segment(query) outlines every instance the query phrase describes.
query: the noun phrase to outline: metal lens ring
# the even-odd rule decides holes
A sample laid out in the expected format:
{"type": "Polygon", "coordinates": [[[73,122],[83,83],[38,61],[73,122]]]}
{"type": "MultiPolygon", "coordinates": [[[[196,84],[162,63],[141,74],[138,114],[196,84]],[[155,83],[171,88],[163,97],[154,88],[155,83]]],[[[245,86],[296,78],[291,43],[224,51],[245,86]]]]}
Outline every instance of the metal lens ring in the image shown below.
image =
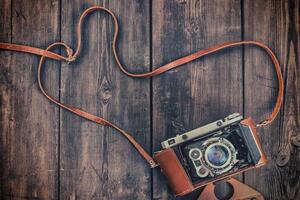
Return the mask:
{"type": "Polygon", "coordinates": [[[195,161],[198,160],[202,157],[202,152],[199,150],[201,149],[195,148],[191,149],[189,152],[189,157],[192,158],[190,159],[195,161]]]}
{"type": "Polygon", "coordinates": [[[212,138],[207,140],[204,144],[206,146],[204,155],[204,159],[205,163],[209,168],[214,169],[219,173],[223,173],[231,169],[233,165],[237,162],[236,157],[237,152],[231,142],[230,142],[224,138],[215,137],[217,138],[212,138]]]}
{"type": "Polygon", "coordinates": [[[201,166],[196,169],[197,170],[197,174],[198,176],[203,178],[208,176],[209,172],[210,171],[205,168],[206,167],[201,166]]]}
{"type": "Polygon", "coordinates": [[[216,168],[223,168],[227,166],[230,162],[231,161],[230,159],[232,154],[230,150],[225,144],[220,143],[216,143],[211,145],[206,149],[205,154],[205,159],[206,161],[211,167],[216,168]]]}

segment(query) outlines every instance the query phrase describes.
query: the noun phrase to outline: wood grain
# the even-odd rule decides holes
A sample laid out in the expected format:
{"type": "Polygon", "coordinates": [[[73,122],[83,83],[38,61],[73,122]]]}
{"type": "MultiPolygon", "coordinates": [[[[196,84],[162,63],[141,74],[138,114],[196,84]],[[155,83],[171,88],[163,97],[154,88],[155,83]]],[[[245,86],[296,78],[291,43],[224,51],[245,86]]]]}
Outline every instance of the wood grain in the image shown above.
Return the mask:
{"type": "MultiPolygon", "coordinates": [[[[1,51],[1,151],[1,180],[0,199],[56,199],[58,194],[57,191],[57,159],[58,109],[49,103],[37,88],[36,78],[38,58],[31,55],[28,55],[1,51]]],[[[1,40],[8,42],[33,45],[39,47],[45,47],[51,41],[59,40],[59,4],[55,1],[17,1],[10,4],[10,0],[1,2],[1,28],[1,40]]],[[[58,96],[59,71],[55,64],[51,62],[48,69],[44,71],[47,75],[45,79],[48,83],[47,88],[54,96],[58,96]]]]}
{"type": "MultiPolygon", "coordinates": [[[[11,112],[12,108],[11,104],[12,94],[12,75],[10,72],[11,68],[9,64],[11,59],[11,53],[2,51],[0,54],[0,104],[1,108],[0,117],[0,132],[1,130],[0,139],[0,192],[0,198],[3,199],[7,196],[12,195],[7,193],[7,190],[11,187],[5,182],[9,181],[8,172],[7,168],[9,165],[9,154],[8,150],[10,143],[10,139],[9,134],[13,131],[11,126],[12,124],[10,119],[11,117],[11,112]]],[[[2,30],[0,33],[0,41],[4,41],[11,42],[11,0],[0,1],[0,29],[2,30]]]]}
{"type": "MultiPolygon", "coordinates": [[[[153,79],[153,143],[154,151],[160,149],[160,142],[168,138],[192,129],[196,128],[234,112],[243,112],[242,71],[242,54],[241,47],[223,51],[188,64],[180,68],[173,70],[153,79]]],[[[237,1],[191,1],[154,1],[152,10],[153,14],[153,63],[155,67],[180,57],[215,44],[227,41],[241,40],[241,22],[240,3],[237,1]]],[[[167,189],[167,185],[162,174],[157,172],[154,177],[154,188],[153,195],[154,199],[174,199],[172,192],[167,189]]],[[[182,199],[196,199],[197,193],[182,199]]]]}
{"type": "MultiPolygon", "coordinates": [[[[231,0],[224,1],[212,0],[183,0],[149,1],[129,0],[125,1],[111,0],[27,0],[1,0],[0,5],[0,41],[24,44],[45,48],[50,43],[61,40],[74,47],[76,43],[74,32],[79,15],[87,8],[93,5],[102,5],[112,10],[120,21],[120,37],[118,43],[118,49],[121,60],[131,72],[146,72],[177,58],[221,42],[245,39],[263,42],[272,48],[280,60],[286,86],[284,104],[279,117],[270,127],[258,129],[270,163],[261,169],[250,171],[238,177],[262,193],[267,200],[300,200],[300,134],[300,99],[299,69],[300,0],[243,0],[239,1],[231,0]]],[[[70,64],[47,61],[43,74],[47,91],[64,102],[79,107],[110,120],[129,132],[151,153],[160,149],[160,142],[182,132],[196,128],[234,112],[239,112],[252,117],[257,121],[263,119],[272,109],[275,102],[278,88],[274,70],[268,57],[262,50],[251,46],[229,49],[203,58],[151,79],[134,79],[126,76],[118,69],[112,56],[111,41],[113,32],[112,21],[109,16],[103,13],[95,13],[88,17],[84,24],[83,49],[77,61],[70,64]]],[[[0,199],[72,199],[119,199],[196,200],[200,190],[182,198],[175,198],[168,187],[164,177],[157,169],[151,171],[146,163],[124,138],[114,130],[94,124],[56,107],[43,97],[37,86],[36,78],[38,57],[26,54],[0,51],[0,199]]]]}
{"type": "MultiPolygon", "coordinates": [[[[245,19],[244,23],[245,31],[245,39],[257,40],[266,43],[274,50],[280,61],[285,80],[285,87],[286,85],[284,108],[281,112],[281,115],[270,127],[259,129],[264,148],[268,156],[269,162],[267,166],[257,170],[246,173],[245,182],[253,186],[264,194],[267,199],[277,200],[292,199],[300,199],[299,186],[299,149],[293,143],[299,135],[299,80],[299,1],[248,1],[246,0],[244,6],[245,19]]],[[[246,113],[259,120],[268,113],[270,113],[275,102],[278,88],[274,70],[269,59],[261,50],[248,47],[245,50],[245,101],[246,113]]]]}
{"type": "MultiPolygon", "coordinates": [[[[151,179],[149,167],[131,145],[117,132],[109,128],[105,128],[74,116],[67,112],[61,111],[61,174],[61,190],[61,199],[151,199],[151,179]]],[[[95,13],[89,17],[84,26],[84,41],[83,50],[77,62],[68,66],[63,64],[61,78],[62,100],[68,104],[75,105],[112,121],[133,135],[150,152],[150,80],[141,80],[129,78],[118,69],[112,56],[111,45],[113,27],[110,17],[103,13],[95,13]]],[[[120,1],[86,1],[84,4],[80,1],[62,1],[62,6],[69,9],[62,10],[62,39],[68,43],[75,44],[73,31],[78,18],[85,8],[95,4],[102,5],[112,10],[119,19],[121,26],[121,32],[118,47],[122,61],[128,65],[127,69],[136,72],[149,71],[149,6],[148,2],[142,3],[136,0],[126,2],[120,1]]]]}

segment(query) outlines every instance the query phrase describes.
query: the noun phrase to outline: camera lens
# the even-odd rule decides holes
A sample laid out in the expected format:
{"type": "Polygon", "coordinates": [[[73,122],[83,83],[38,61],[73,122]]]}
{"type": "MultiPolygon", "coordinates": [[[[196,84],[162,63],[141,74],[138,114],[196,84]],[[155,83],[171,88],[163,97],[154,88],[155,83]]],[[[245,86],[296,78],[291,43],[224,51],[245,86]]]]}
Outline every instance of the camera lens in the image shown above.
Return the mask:
{"type": "Polygon", "coordinates": [[[197,169],[197,174],[198,176],[203,178],[204,177],[208,176],[209,172],[206,168],[202,167],[201,167],[197,169]]]}
{"type": "Polygon", "coordinates": [[[222,166],[228,161],[229,157],[229,152],[227,148],[222,145],[215,145],[207,149],[206,156],[207,154],[207,159],[212,165],[220,167],[221,166],[222,166]]]}
{"type": "Polygon", "coordinates": [[[201,151],[199,149],[195,148],[196,149],[191,149],[189,153],[190,158],[193,160],[198,160],[201,156],[201,151]]]}

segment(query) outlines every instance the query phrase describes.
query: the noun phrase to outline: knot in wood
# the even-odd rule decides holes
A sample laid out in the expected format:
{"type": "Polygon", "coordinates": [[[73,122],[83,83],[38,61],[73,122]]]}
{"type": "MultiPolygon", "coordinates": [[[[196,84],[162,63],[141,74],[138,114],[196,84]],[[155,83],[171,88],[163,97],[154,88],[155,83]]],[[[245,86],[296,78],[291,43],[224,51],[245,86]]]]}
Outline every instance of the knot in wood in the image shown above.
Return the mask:
{"type": "Polygon", "coordinates": [[[104,77],[100,86],[100,92],[101,100],[103,104],[107,104],[110,100],[112,97],[112,91],[111,86],[108,82],[106,78],[104,77]]]}
{"type": "Polygon", "coordinates": [[[276,160],[276,164],[280,167],[284,167],[289,162],[290,158],[290,152],[286,149],[281,151],[280,151],[278,155],[276,160]]]}
{"type": "Polygon", "coordinates": [[[294,136],[292,137],[291,138],[291,144],[296,147],[299,148],[300,146],[300,136],[294,136]]]}

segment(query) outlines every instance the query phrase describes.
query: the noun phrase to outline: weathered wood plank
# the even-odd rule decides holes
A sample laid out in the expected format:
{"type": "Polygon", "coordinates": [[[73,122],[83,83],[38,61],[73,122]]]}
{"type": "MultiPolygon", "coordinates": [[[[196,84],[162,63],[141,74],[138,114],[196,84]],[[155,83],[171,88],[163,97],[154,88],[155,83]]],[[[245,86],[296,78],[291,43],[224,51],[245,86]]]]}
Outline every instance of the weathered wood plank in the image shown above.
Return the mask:
{"type": "MultiPolygon", "coordinates": [[[[196,128],[234,112],[243,112],[242,71],[242,56],[241,48],[235,48],[215,54],[188,64],[178,69],[168,72],[153,80],[153,143],[154,150],[158,150],[162,140],[191,129],[196,128]]],[[[153,63],[155,67],[179,57],[221,42],[241,40],[241,24],[240,1],[219,1],[203,0],[199,1],[191,0],[186,1],[153,1],[153,63]]],[[[154,188],[153,195],[154,199],[174,199],[172,193],[167,189],[166,184],[162,175],[156,171],[154,178],[154,188]]],[[[195,199],[196,194],[183,198],[186,199],[195,199]]]]}
{"type": "MultiPolygon", "coordinates": [[[[36,78],[38,58],[31,55],[18,53],[5,52],[1,51],[1,129],[0,133],[1,180],[0,199],[57,199],[57,147],[58,125],[58,109],[48,102],[40,92],[36,83],[36,78]]],[[[46,0],[40,1],[23,1],[15,0],[10,6],[10,1],[1,1],[1,33],[1,41],[33,45],[33,46],[44,47],[51,42],[59,39],[59,2],[46,0]]],[[[48,84],[47,88],[54,96],[58,96],[58,77],[59,71],[55,64],[50,62],[46,71],[48,84]]]]}
{"type": "MultiPolygon", "coordinates": [[[[264,194],[267,199],[277,200],[288,199],[300,199],[299,186],[300,182],[299,177],[299,149],[293,143],[295,138],[299,137],[299,45],[299,1],[277,1],[273,0],[263,1],[250,1],[246,0],[244,4],[245,22],[245,39],[251,39],[260,41],[265,43],[271,47],[279,58],[286,82],[285,100],[284,107],[281,112],[281,116],[270,126],[259,130],[262,141],[269,160],[268,165],[260,169],[246,173],[245,178],[246,183],[253,186],[264,194]]],[[[245,50],[245,101],[246,113],[258,120],[270,113],[274,105],[277,94],[277,83],[274,70],[267,55],[257,48],[247,47],[245,50]]]]}
{"type": "MultiPolygon", "coordinates": [[[[109,128],[105,128],[77,117],[67,112],[61,111],[61,190],[61,199],[151,199],[151,181],[150,170],[146,163],[126,140],[117,132],[109,128]]],[[[92,14],[84,27],[84,43],[83,50],[77,61],[69,66],[63,65],[61,75],[62,100],[67,103],[81,107],[95,114],[102,116],[114,122],[132,134],[144,147],[150,151],[150,80],[133,79],[125,75],[117,68],[112,56],[111,43],[113,33],[111,17],[103,13],[92,14]]],[[[70,1],[64,0],[62,4],[62,37],[65,42],[75,44],[74,35],[75,24],[81,12],[89,6],[97,4],[111,9],[119,19],[121,27],[120,39],[118,43],[121,60],[128,65],[127,69],[138,72],[149,71],[149,3],[136,0],[126,1],[87,1],[83,4],[79,1],[70,1]]]]}
{"type": "MultiPolygon", "coordinates": [[[[49,103],[38,91],[35,78],[38,59],[30,55],[0,51],[0,103],[1,107],[0,122],[0,199],[57,199],[60,180],[61,199],[151,199],[174,199],[172,193],[168,191],[164,178],[158,171],[154,172],[153,194],[151,194],[151,179],[149,168],[127,142],[113,130],[93,124],[64,111],[60,115],[60,128],[58,108],[49,103]],[[60,146],[61,152],[60,179],[57,174],[57,143],[59,139],[59,128],[61,132],[60,146]]],[[[270,161],[267,167],[246,173],[245,182],[263,193],[267,199],[299,199],[299,79],[299,0],[291,1],[253,1],[246,0],[244,4],[244,38],[262,41],[272,47],[280,59],[286,82],[285,103],[281,115],[271,127],[259,129],[264,146],[270,161]]],[[[133,134],[145,146],[150,150],[150,80],[131,79],[120,72],[111,56],[110,41],[112,34],[112,22],[105,14],[93,14],[86,23],[84,49],[77,62],[69,66],[63,64],[61,85],[63,101],[79,106],[112,120],[133,134]]],[[[195,128],[233,112],[242,112],[242,72],[241,49],[237,48],[210,56],[153,79],[153,150],[158,150],[161,141],[178,133],[195,128]]],[[[153,48],[153,65],[157,66],[181,56],[223,41],[232,40],[239,40],[241,31],[239,1],[190,1],[153,1],[153,48]]],[[[149,1],[145,4],[136,1],[89,1],[85,3],[64,0],[62,4],[62,40],[75,45],[73,31],[79,15],[83,10],[91,5],[100,4],[112,9],[121,20],[121,38],[119,46],[121,58],[131,71],[149,71],[149,14],[149,1]]],[[[20,43],[43,47],[53,41],[59,40],[59,1],[15,1],[5,0],[0,2],[0,41],[20,43]]],[[[271,110],[276,98],[277,82],[273,80],[275,76],[269,59],[261,50],[251,47],[245,47],[245,113],[258,121],[271,110]]],[[[51,62],[47,63],[47,87],[50,93],[58,98],[59,76],[58,63],[51,62]]],[[[195,199],[197,194],[181,199],[195,199]]]]}
{"type": "MultiPolygon", "coordinates": [[[[0,104],[1,108],[0,119],[0,176],[0,198],[4,199],[6,195],[10,195],[6,192],[9,187],[6,183],[8,180],[8,172],[7,168],[9,160],[9,157],[7,152],[7,148],[9,144],[9,138],[5,135],[9,135],[11,130],[10,125],[10,117],[11,104],[12,93],[11,95],[12,87],[12,79],[11,75],[9,71],[10,69],[9,65],[10,59],[10,52],[6,52],[2,51],[0,54],[0,104]]],[[[9,42],[11,41],[11,0],[0,1],[0,41],[4,41],[9,42]]]]}

